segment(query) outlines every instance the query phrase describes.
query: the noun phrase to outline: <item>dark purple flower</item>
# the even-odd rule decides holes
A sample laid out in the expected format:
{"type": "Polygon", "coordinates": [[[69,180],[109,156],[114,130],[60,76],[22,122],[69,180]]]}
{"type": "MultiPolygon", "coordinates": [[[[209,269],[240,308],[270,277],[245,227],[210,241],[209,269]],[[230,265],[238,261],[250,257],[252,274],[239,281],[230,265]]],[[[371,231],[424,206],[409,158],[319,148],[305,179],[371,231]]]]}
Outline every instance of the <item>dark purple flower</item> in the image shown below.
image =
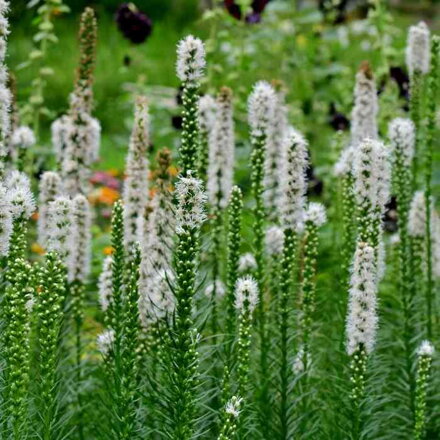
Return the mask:
{"type": "Polygon", "coordinates": [[[329,123],[335,131],[342,131],[347,130],[350,126],[350,122],[348,118],[343,114],[337,111],[335,104],[332,102],[331,104],[330,102],[329,115],[329,123]]]}
{"type": "MultiPolygon", "coordinates": [[[[245,19],[247,23],[259,23],[261,20],[261,15],[266,7],[270,0],[252,0],[251,7],[252,11],[246,15],[245,19]]],[[[239,20],[243,19],[242,18],[242,14],[241,7],[233,0],[224,0],[224,5],[230,15],[239,20]]]]}
{"type": "Polygon", "coordinates": [[[389,72],[391,80],[392,79],[397,83],[399,90],[399,96],[407,100],[409,99],[409,78],[407,74],[401,67],[395,66],[396,67],[391,67],[389,72]]]}
{"type": "Polygon", "coordinates": [[[384,216],[384,229],[389,232],[395,232],[398,230],[397,215],[397,200],[395,196],[392,196],[389,201],[386,205],[386,210],[384,216]]]}
{"type": "Polygon", "coordinates": [[[136,6],[132,3],[124,3],[119,6],[115,16],[115,20],[119,29],[126,38],[135,44],[141,44],[149,37],[152,31],[152,21],[146,14],[138,10],[136,6]]]}

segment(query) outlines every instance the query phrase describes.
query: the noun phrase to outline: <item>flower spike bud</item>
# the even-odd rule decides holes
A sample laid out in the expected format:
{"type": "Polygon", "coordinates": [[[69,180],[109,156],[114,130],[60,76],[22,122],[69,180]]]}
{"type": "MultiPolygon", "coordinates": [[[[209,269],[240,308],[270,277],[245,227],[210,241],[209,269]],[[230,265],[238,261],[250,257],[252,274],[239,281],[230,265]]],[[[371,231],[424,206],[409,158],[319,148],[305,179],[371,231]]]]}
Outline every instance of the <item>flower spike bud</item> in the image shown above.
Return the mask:
{"type": "Polygon", "coordinates": [[[254,278],[250,276],[246,276],[237,280],[236,287],[236,297],[235,306],[237,310],[241,313],[249,313],[251,314],[254,310],[258,302],[258,287],[257,283],[254,278]]]}
{"type": "Polygon", "coordinates": [[[419,72],[423,74],[429,73],[431,52],[430,51],[430,32],[428,27],[425,22],[422,21],[414,26],[410,26],[408,34],[406,53],[406,62],[408,70],[412,75],[415,72],[419,72]]]}
{"type": "Polygon", "coordinates": [[[248,117],[253,136],[258,137],[264,135],[268,136],[268,132],[272,124],[274,116],[276,99],[276,95],[275,91],[271,85],[265,81],[260,81],[255,84],[252,92],[249,97],[248,104],[248,117]]]}
{"type": "Polygon", "coordinates": [[[352,113],[351,134],[351,145],[356,148],[365,138],[378,139],[378,134],[377,120],[378,108],[377,90],[372,70],[368,62],[363,62],[356,76],[356,82],[354,92],[354,105],[352,113]]]}
{"type": "Polygon", "coordinates": [[[115,341],[115,335],[114,330],[110,329],[108,329],[99,334],[97,338],[97,343],[98,349],[102,356],[104,357],[108,356],[111,351],[115,341]]]}
{"type": "Polygon", "coordinates": [[[364,350],[368,354],[372,352],[375,344],[378,319],[376,309],[377,279],[376,272],[375,253],[373,248],[367,244],[359,242],[355,254],[350,284],[351,284],[350,290],[349,305],[346,326],[347,345],[346,346],[347,352],[350,356],[358,350],[364,350]]]}
{"type": "Polygon", "coordinates": [[[312,223],[316,226],[319,227],[326,223],[327,220],[325,207],[320,203],[310,202],[305,212],[304,221],[312,223]]]}
{"type": "Polygon", "coordinates": [[[389,123],[388,133],[392,148],[395,156],[402,158],[402,165],[409,167],[411,164],[414,156],[415,138],[415,126],[411,119],[403,118],[395,118],[389,123]]]}
{"type": "Polygon", "coordinates": [[[19,218],[28,218],[35,212],[35,200],[31,190],[31,184],[28,176],[24,173],[17,171],[12,171],[9,175],[6,181],[7,193],[7,197],[11,207],[12,214],[14,219],[19,218]]]}
{"type": "Polygon", "coordinates": [[[185,83],[196,86],[203,76],[203,72],[206,64],[205,57],[205,50],[204,45],[201,40],[190,35],[178,42],[177,53],[177,66],[176,64],[177,75],[180,80],[185,83]]]}

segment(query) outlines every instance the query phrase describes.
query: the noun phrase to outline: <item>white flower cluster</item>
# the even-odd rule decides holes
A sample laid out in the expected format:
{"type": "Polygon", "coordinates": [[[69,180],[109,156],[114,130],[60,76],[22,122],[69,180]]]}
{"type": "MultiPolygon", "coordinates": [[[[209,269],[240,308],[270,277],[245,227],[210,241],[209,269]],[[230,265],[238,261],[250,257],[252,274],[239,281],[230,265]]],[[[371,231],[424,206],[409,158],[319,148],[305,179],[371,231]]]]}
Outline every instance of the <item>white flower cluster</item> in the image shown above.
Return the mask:
{"type": "Polygon", "coordinates": [[[90,167],[97,159],[99,155],[99,149],[101,128],[99,122],[88,113],[86,101],[84,97],[73,93],[71,96],[70,114],[63,117],[62,122],[52,127],[52,138],[59,143],[54,146],[55,150],[61,159],[61,168],[66,192],[71,196],[81,193],[87,193],[90,174],[90,167]],[[58,130],[58,132],[54,134],[54,130],[58,130]]]}
{"type": "Polygon", "coordinates": [[[365,62],[362,65],[356,76],[356,82],[354,92],[354,105],[351,117],[351,146],[357,147],[365,138],[378,139],[378,128],[377,124],[378,104],[377,91],[374,77],[369,64],[365,62]]]}
{"type": "Polygon", "coordinates": [[[243,399],[235,396],[234,396],[226,403],[225,408],[225,413],[235,418],[238,418],[240,414],[240,409],[242,402],[243,399]]]}
{"type": "Polygon", "coordinates": [[[355,149],[353,146],[349,146],[343,149],[338,160],[335,164],[333,170],[335,176],[344,176],[352,172],[352,168],[354,159],[355,149]]]}
{"type": "Polygon", "coordinates": [[[419,346],[417,351],[417,355],[421,357],[422,356],[428,357],[432,358],[435,352],[435,348],[431,342],[427,340],[423,340],[419,346]]]}
{"type": "Polygon", "coordinates": [[[54,121],[51,125],[51,136],[52,146],[58,163],[61,164],[63,160],[67,137],[69,125],[71,122],[71,118],[67,115],[63,115],[54,121]]]}
{"type": "Polygon", "coordinates": [[[203,182],[200,180],[190,176],[186,177],[180,176],[180,177],[176,184],[176,189],[178,204],[176,215],[177,222],[176,226],[176,230],[179,235],[185,232],[189,229],[197,229],[206,220],[205,205],[207,200],[207,196],[203,188],[203,182]]]}
{"type": "Polygon", "coordinates": [[[273,226],[267,228],[265,236],[265,244],[268,254],[272,256],[281,254],[283,250],[284,240],[284,233],[283,229],[278,226],[273,226]]]}
{"type": "Polygon", "coordinates": [[[75,281],[85,282],[90,272],[91,260],[91,227],[92,223],[90,206],[89,202],[85,196],[79,194],[72,199],[71,228],[70,235],[71,249],[68,261],[68,277],[69,281],[75,281]]]}
{"type": "Polygon", "coordinates": [[[29,177],[25,173],[17,171],[11,171],[6,179],[7,197],[9,203],[13,218],[29,218],[34,212],[36,207],[35,204],[35,200],[31,190],[31,185],[29,177]]]}
{"type": "Polygon", "coordinates": [[[276,105],[275,105],[273,122],[268,134],[266,145],[266,149],[263,186],[264,184],[264,202],[270,216],[275,219],[279,217],[281,210],[281,192],[283,176],[281,172],[285,158],[285,138],[288,127],[287,108],[284,101],[284,94],[281,92],[276,92],[276,105]]]}
{"type": "Polygon", "coordinates": [[[410,206],[408,221],[408,231],[411,236],[416,237],[424,237],[425,235],[426,211],[425,196],[423,191],[417,191],[414,195],[412,200],[410,206]]]}
{"type": "Polygon", "coordinates": [[[275,113],[276,99],[276,93],[272,86],[267,81],[259,81],[254,86],[253,90],[248,99],[248,120],[251,128],[251,132],[254,137],[266,136],[266,143],[271,127],[272,127],[275,113]]]}
{"type": "Polygon", "coordinates": [[[5,140],[9,134],[11,125],[10,118],[11,96],[10,90],[7,86],[8,78],[8,72],[5,64],[5,60],[7,47],[7,37],[9,33],[9,24],[6,15],[9,9],[9,2],[4,0],[0,0],[0,156],[6,155],[6,151],[5,140]]]}
{"type": "Polygon", "coordinates": [[[241,313],[248,313],[252,314],[259,300],[258,295],[258,286],[256,281],[253,277],[249,276],[241,277],[237,281],[235,289],[235,306],[237,310],[241,313]]]}
{"type": "Polygon", "coordinates": [[[326,212],[325,207],[321,203],[311,202],[306,209],[304,218],[305,222],[309,222],[313,224],[318,227],[322,226],[327,220],[326,212]]]}
{"type": "Polygon", "coordinates": [[[282,223],[285,229],[300,230],[303,225],[305,195],[307,187],[306,180],[306,170],[308,163],[307,142],[303,136],[297,131],[290,127],[285,138],[286,146],[286,154],[285,161],[282,172],[283,174],[283,186],[282,219],[282,223]]]}
{"type": "Polygon", "coordinates": [[[215,99],[210,95],[205,95],[200,98],[198,104],[198,121],[200,133],[206,134],[208,138],[214,126],[216,120],[217,110],[217,104],[215,99]]]}
{"type": "Polygon", "coordinates": [[[113,259],[111,254],[104,259],[101,274],[100,272],[98,283],[98,298],[101,309],[104,312],[106,312],[111,302],[113,292],[112,291],[112,269],[113,259]]]}
{"type": "Polygon", "coordinates": [[[304,356],[306,356],[306,361],[309,366],[311,362],[311,354],[310,352],[304,353],[304,345],[301,345],[299,348],[293,361],[292,368],[294,374],[298,375],[304,372],[305,369],[304,356]]]}
{"type": "Polygon", "coordinates": [[[411,164],[414,156],[415,140],[415,126],[411,119],[404,118],[395,118],[390,122],[388,132],[391,145],[395,157],[399,157],[402,159],[404,166],[409,167],[411,164]]]}
{"type": "Polygon", "coordinates": [[[141,238],[141,234],[139,228],[139,219],[147,204],[149,195],[148,188],[148,174],[149,164],[146,156],[146,152],[149,141],[149,126],[148,105],[145,97],[138,97],[136,101],[134,126],[132,131],[126,163],[126,178],[124,184],[123,198],[124,204],[124,238],[126,249],[129,253],[135,243],[139,242],[141,238]]]}
{"type": "Polygon", "coordinates": [[[172,208],[172,195],[167,188],[160,188],[147,208],[146,214],[142,220],[141,260],[139,292],[139,312],[142,325],[145,329],[152,321],[171,315],[175,306],[173,293],[169,285],[173,278],[171,270],[173,245],[173,239],[175,228],[175,219],[172,208]]]}
{"type": "Polygon", "coordinates": [[[226,291],[225,286],[221,280],[216,280],[215,283],[210,283],[206,288],[204,294],[209,298],[213,298],[214,293],[215,293],[215,297],[218,298],[223,297],[226,291]]]}
{"type": "Polygon", "coordinates": [[[251,272],[257,268],[257,265],[256,260],[253,254],[251,253],[246,253],[242,255],[241,255],[239,259],[238,267],[238,271],[241,273],[251,272]]]}
{"type": "Polygon", "coordinates": [[[34,145],[36,142],[35,136],[33,131],[30,127],[26,126],[20,126],[13,131],[11,138],[11,143],[12,147],[17,148],[28,148],[34,145]]]}
{"type": "Polygon", "coordinates": [[[411,74],[417,71],[423,74],[428,73],[430,68],[430,32],[428,27],[425,22],[422,21],[414,26],[410,26],[408,34],[406,53],[406,62],[408,70],[411,74]]]}
{"type": "Polygon", "coordinates": [[[232,98],[232,92],[228,87],[223,87],[220,92],[217,101],[217,111],[216,118],[209,141],[209,160],[207,180],[207,189],[209,202],[213,207],[222,208],[226,207],[233,183],[233,179],[235,147],[233,115],[232,98]]]}
{"type": "Polygon", "coordinates": [[[47,239],[47,250],[58,253],[58,254],[65,264],[67,264],[69,256],[72,250],[71,248],[72,244],[71,236],[72,216],[73,205],[71,200],[68,198],[63,196],[59,196],[49,203],[47,217],[47,226],[48,230],[47,239]]]}
{"type": "Polygon", "coordinates": [[[62,182],[58,173],[50,171],[46,171],[41,177],[39,184],[39,204],[38,227],[38,241],[40,245],[44,247],[46,245],[48,230],[48,213],[49,203],[53,201],[57,197],[62,195],[62,182]]]}
{"type": "Polygon", "coordinates": [[[205,57],[205,50],[203,42],[199,39],[191,35],[190,35],[179,41],[177,48],[177,60],[176,69],[178,78],[183,82],[195,87],[203,76],[203,72],[206,64],[205,57]]]}
{"type": "Polygon", "coordinates": [[[112,349],[115,339],[115,333],[113,329],[108,329],[99,334],[97,338],[97,342],[98,350],[100,351],[101,355],[105,357],[109,354],[112,349]]]}
{"type": "Polygon", "coordinates": [[[357,203],[361,206],[369,205],[378,211],[383,212],[388,201],[389,197],[391,173],[391,169],[388,150],[380,140],[366,139],[360,143],[354,156],[353,171],[355,179],[355,194],[357,199],[357,203]]]}
{"type": "Polygon", "coordinates": [[[10,238],[12,231],[12,216],[10,204],[7,195],[7,189],[4,185],[0,185],[0,256],[6,256],[9,251],[10,238]]]}
{"type": "Polygon", "coordinates": [[[371,353],[375,345],[376,331],[378,323],[378,319],[376,311],[377,303],[376,295],[377,293],[377,285],[376,266],[374,253],[374,249],[365,243],[358,243],[355,254],[350,283],[350,293],[347,320],[346,321],[347,352],[350,356],[360,348],[364,348],[367,354],[371,353]]]}

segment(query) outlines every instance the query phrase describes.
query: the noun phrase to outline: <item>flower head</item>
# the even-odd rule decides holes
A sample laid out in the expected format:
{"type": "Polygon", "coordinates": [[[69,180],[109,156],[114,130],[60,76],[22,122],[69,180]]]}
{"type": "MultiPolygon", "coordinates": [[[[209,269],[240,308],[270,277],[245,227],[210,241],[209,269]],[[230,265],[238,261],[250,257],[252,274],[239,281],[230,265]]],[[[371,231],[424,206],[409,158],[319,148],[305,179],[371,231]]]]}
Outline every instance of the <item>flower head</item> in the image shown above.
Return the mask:
{"type": "Polygon", "coordinates": [[[178,201],[178,205],[176,215],[177,221],[177,225],[176,229],[179,234],[188,229],[195,229],[201,226],[201,224],[206,220],[205,206],[207,198],[203,188],[203,183],[201,180],[191,177],[185,177],[181,176],[176,184],[176,190],[178,201]]]}
{"type": "Polygon", "coordinates": [[[250,95],[248,101],[248,120],[252,131],[252,135],[258,137],[258,136],[267,135],[273,121],[276,103],[276,94],[274,89],[267,81],[260,81],[255,84],[251,94],[250,95]]]}
{"type": "Polygon", "coordinates": [[[258,286],[256,280],[250,276],[246,276],[237,280],[235,291],[235,305],[236,309],[240,311],[240,313],[252,313],[258,303],[258,286]]]}
{"type": "Polygon", "coordinates": [[[99,276],[98,285],[98,294],[99,303],[103,312],[107,311],[111,301],[112,295],[112,268],[113,260],[112,256],[107,256],[103,262],[102,271],[99,276]]]}
{"type": "Polygon", "coordinates": [[[104,357],[108,355],[112,349],[115,339],[115,333],[113,329],[108,329],[98,335],[97,339],[97,343],[98,349],[102,355],[104,357]]]}
{"type": "Polygon", "coordinates": [[[335,176],[343,176],[348,174],[352,172],[352,168],[353,164],[355,150],[353,146],[349,146],[342,151],[338,160],[335,164],[333,169],[335,176]]]}
{"type": "Polygon", "coordinates": [[[270,226],[266,231],[265,241],[267,252],[271,255],[279,255],[282,253],[284,241],[284,234],[283,229],[277,226],[270,226]]]}
{"type": "Polygon", "coordinates": [[[67,258],[70,254],[71,250],[71,233],[72,211],[73,210],[72,201],[68,198],[61,196],[59,196],[49,203],[48,216],[48,221],[47,250],[57,252],[66,264],[67,262],[67,258]]]}
{"type": "Polygon", "coordinates": [[[190,35],[178,42],[177,51],[177,75],[180,80],[193,86],[197,85],[200,80],[203,76],[203,72],[206,64],[205,57],[205,49],[201,40],[190,35]]]}
{"type": "Polygon", "coordinates": [[[254,255],[251,253],[246,253],[242,255],[241,255],[239,259],[238,267],[238,271],[241,273],[249,272],[254,270],[257,268],[257,264],[254,255]]]}
{"type": "Polygon", "coordinates": [[[318,227],[323,225],[327,220],[325,207],[320,203],[311,202],[308,206],[305,213],[305,219],[304,217],[305,222],[309,222],[312,223],[318,227]]]}
{"type": "Polygon", "coordinates": [[[406,62],[408,70],[412,74],[417,71],[423,74],[428,73],[430,66],[430,32],[428,27],[425,22],[421,21],[416,25],[410,26],[408,34],[406,53],[406,62]]]}
{"type": "Polygon", "coordinates": [[[115,20],[119,29],[126,38],[135,44],[141,44],[151,35],[152,29],[152,21],[146,14],[138,10],[138,8],[132,3],[124,3],[119,6],[115,16],[115,20]]]}
{"type": "Polygon", "coordinates": [[[8,254],[9,248],[10,238],[12,231],[12,215],[11,210],[10,203],[7,196],[7,190],[4,185],[0,185],[0,256],[4,256],[8,254]]]}
{"type": "Polygon", "coordinates": [[[415,138],[415,126],[411,119],[403,118],[395,118],[390,122],[388,131],[389,137],[394,154],[394,156],[398,156],[402,159],[403,163],[407,167],[411,165],[414,154],[415,138]]]}
{"type": "Polygon", "coordinates": [[[28,148],[34,145],[36,141],[35,136],[33,131],[30,127],[26,126],[21,126],[13,131],[11,138],[11,143],[13,147],[20,148],[28,148]]]}
{"type": "Polygon", "coordinates": [[[422,356],[431,357],[434,355],[435,349],[433,345],[430,341],[426,340],[422,341],[418,348],[417,353],[418,356],[422,356]]]}
{"type": "Polygon", "coordinates": [[[408,231],[411,236],[418,237],[424,237],[425,233],[426,217],[426,211],[425,196],[423,191],[417,191],[414,195],[412,200],[410,206],[408,221],[408,231]]]}
{"type": "Polygon", "coordinates": [[[6,181],[7,197],[10,205],[13,218],[20,218],[18,217],[29,218],[35,210],[35,200],[31,190],[30,180],[26,174],[18,171],[12,171],[9,175],[6,181]]]}
{"type": "Polygon", "coordinates": [[[204,294],[209,298],[213,297],[214,291],[217,298],[224,296],[226,290],[224,285],[222,281],[220,280],[216,280],[215,284],[213,283],[209,284],[206,288],[204,294]]]}
{"type": "Polygon", "coordinates": [[[234,417],[234,418],[238,418],[240,413],[240,407],[243,399],[235,396],[234,396],[226,403],[225,408],[225,413],[230,415],[234,417]]]}
{"type": "Polygon", "coordinates": [[[367,244],[360,242],[357,246],[355,254],[350,283],[350,292],[348,312],[346,323],[347,349],[348,354],[351,355],[359,349],[363,348],[367,353],[371,353],[375,344],[378,319],[376,311],[377,277],[376,270],[375,253],[373,248],[367,244]]]}
{"type": "Polygon", "coordinates": [[[215,124],[217,111],[217,104],[215,99],[210,95],[205,95],[200,97],[198,105],[198,116],[199,128],[202,133],[210,133],[215,124]]]}

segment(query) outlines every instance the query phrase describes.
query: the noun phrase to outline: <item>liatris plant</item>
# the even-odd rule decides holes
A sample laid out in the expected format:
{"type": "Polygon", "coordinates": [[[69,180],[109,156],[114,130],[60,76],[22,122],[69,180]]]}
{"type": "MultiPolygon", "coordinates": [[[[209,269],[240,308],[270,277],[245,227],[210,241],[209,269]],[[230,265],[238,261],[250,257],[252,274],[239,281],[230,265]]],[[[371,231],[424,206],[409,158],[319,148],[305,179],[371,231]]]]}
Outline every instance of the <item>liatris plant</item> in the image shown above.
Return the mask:
{"type": "MultiPolygon", "coordinates": [[[[239,320],[238,326],[237,349],[237,394],[243,397],[245,403],[248,402],[250,390],[248,386],[250,378],[250,355],[253,314],[259,300],[258,285],[255,279],[249,276],[238,279],[236,285],[236,297],[235,306],[238,312],[239,320]]],[[[240,437],[245,436],[247,422],[241,418],[240,429],[240,437]]]]}
{"type": "Polygon", "coordinates": [[[209,159],[209,142],[216,118],[217,106],[216,100],[210,95],[204,95],[199,99],[198,108],[198,121],[200,137],[200,145],[198,161],[198,173],[201,179],[205,180],[206,182],[209,159]]]}
{"type": "Polygon", "coordinates": [[[98,298],[101,309],[105,316],[104,319],[105,324],[108,325],[112,322],[112,318],[109,313],[111,309],[110,305],[112,300],[112,268],[113,260],[111,254],[104,259],[101,272],[99,277],[98,284],[98,298]]]}
{"type": "Polygon", "coordinates": [[[413,438],[416,440],[424,439],[426,423],[426,411],[428,390],[432,360],[434,353],[434,346],[428,340],[424,340],[420,345],[417,351],[417,359],[418,357],[415,397],[415,410],[414,431],[413,438]]]}
{"type": "Polygon", "coordinates": [[[352,410],[352,438],[359,438],[362,432],[362,404],[364,399],[368,356],[374,349],[378,319],[376,311],[377,277],[377,267],[374,248],[366,243],[358,242],[354,258],[351,282],[348,312],[346,324],[347,352],[350,357],[350,371],[352,410]]]}
{"type": "Polygon", "coordinates": [[[24,126],[20,126],[12,131],[10,141],[11,155],[13,155],[15,160],[16,166],[19,171],[27,171],[28,165],[28,154],[31,147],[36,143],[36,139],[34,133],[30,127],[24,126]]]}
{"type": "Polygon", "coordinates": [[[307,143],[303,136],[292,128],[290,128],[285,139],[285,147],[286,155],[283,170],[284,177],[283,182],[282,222],[284,230],[284,237],[283,248],[280,266],[280,274],[279,297],[277,306],[278,324],[279,363],[278,387],[280,392],[279,423],[280,438],[287,439],[289,435],[289,381],[291,369],[289,363],[289,348],[291,337],[289,333],[290,322],[292,318],[293,305],[291,299],[295,276],[294,268],[297,249],[298,235],[303,225],[304,207],[304,199],[306,188],[305,171],[308,163],[307,156],[307,143]]]}
{"type": "Polygon", "coordinates": [[[191,438],[194,432],[194,425],[196,409],[196,388],[198,372],[197,333],[192,316],[192,309],[193,299],[196,291],[195,278],[195,271],[198,247],[198,232],[206,217],[205,212],[206,195],[202,187],[202,182],[190,176],[188,177],[181,176],[176,185],[178,204],[176,213],[177,223],[176,231],[178,241],[174,259],[174,266],[176,274],[174,289],[176,300],[175,320],[168,341],[170,346],[166,348],[169,373],[167,404],[167,417],[170,423],[171,438],[186,440],[191,438]]]}
{"type": "Polygon", "coordinates": [[[13,226],[12,215],[10,207],[10,203],[7,194],[7,189],[4,185],[0,185],[0,258],[2,259],[8,254],[9,250],[9,244],[13,226]]]}
{"type": "Polygon", "coordinates": [[[48,221],[49,204],[62,194],[62,182],[58,173],[50,171],[46,171],[41,177],[39,185],[39,194],[38,227],[38,241],[41,246],[46,247],[48,231],[48,221]]]}
{"type": "Polygon", "coordinates": [[[132,131],[126,162],[126,178],[124,184],[124,192],[123,196],[124,206],[124,220],[125,240],[126,250],[129,252],[135,243],[140,242],[141,234],[139,230],[140,224],[139,218],[148,201],[148,170],[149,166],[146,154],[149,141],[149,128],[148,107],[147,102],[145,97],[140,96],[136,100],[134,125],[132,131]]]}
{"type": "Polygon", "coordinates": [[[411,118],[415,125],[416,129],[416,136],[415,153],[413,161],[413,184],[415,187],[418,177],[418,156],[420,152],[420,144],[422,133],[421,121],[424,116],[422,113],[422,94],[424,86],[424,79],[430,68],[430,30],[424,22],[421,22],[417,25],[409,28],[406,52],[406,62],[408,70],[410,74],[410,112],[411,118]]]}
{"type": "Polygon", "coordinates": [[[356,83],[354,91],[354,106],[352,111],[351,134],[351,146],[356,147],[366,138],[377,139],[378,135],[377,118],[378,108],[377,93],[374,76],[370,66],[368,62],[363,62],[356,76],[356,83]]]}
{"type": "MultiPolygon", "coordinates": [[[[425,179],[425,209],[427,213],[431,213],[431,197],[432,163],[436,113],[440,63],[440,36],[433,36],[432,40],[431,71],[428,80],[428,95],[430,98],[428,102],[426,142],[425,161],[424,175],[425,179]]],[[[427,273],[426,286],[427,312],[427,337],[431,339],[433,330],[433,289],[434,285],[433,278],[433,252],[431,236],[431,217],[429,214],[426,219],[426,225],[425,229],[426,237],[426,255],[427,273]]]]}
{"type": "Polygon", "coordinates": [[[199,134],[197,117],[199,93],[199,83],[203,75],[203,71],[205,67],[205,50],[202,41],[190,35],[184,39],[180,41],[177,50],[177,75],[181,81],[183,86],[183,93],[182,100],[183,104],[182,125],[182,142],[180,148],[180,162],[182,175],[186,176],[190,170],[193,176],[196,176],[197,168],[197,160],[199,149],[199,134]]]}
{"type": "Polygon", "coordinates": [[[217,440],[233,440],[236,436],[237,430],[237,426],[239,419],[240,413],[240,409],[242,402],[242,398],[236,397],[238,396],[233,396],[226,404],[223,410],[223,424],[219,435],[217,440]]]}
{"type": "Polygon", "coordinates": [[[30,188],[30,182],[26,175],[19,172],[12,172],[6,183],[8,194],[8,201],[13,217],[13,228],[6,265],[4,294],[2,300],[2,318],[3,322],[2,337],[2,344],[3,358],[5,363],[3,374],[4,386],[2,390],[2,406],[3,410],[2,425],[2,437],[16,439],[26,438],[29,428],[27,424],[29,415],[28,411],[30,375],[30,313],[32,308],[33,280],[32,268],[25,259],[27,224],[28,219],[35,209],[35,204],[30,188]]]}
{"type": "Polygon", "coordinates": [[[60,421],[59,408],[59,389],[60,373],[59,369],[60,359],[60,341],[67,281],[66,267],[59,259],[55,253],[47,253],[45,260],[45,266],[40,269],[38,276],[38,287],[36,295],[36,310],[38,326],[39,356],[38,360],[40,367],[40,375],[38,383],[37,410],[40,422],[37,431],[39,436],[43,439],[49,439],[54,437],[58,431],[57,428],[60,421]]]}
{"type": "Polygon", "coordinates": [[[68,115],[64,116],[55,126],[53,138],[59,142],[54,147],[59,160],[66,192],[71,196],[80,193],[84,194],[88,192],[88,180],[92,163],[97,160],[99,152],[100,132],[99,122],[91,116],[92,104],[92,85],[95,62],[95,53],[97,28],[95,15],[93,9],[87,7],[81,17],[79,38],[80,46],[80,61],[74,90],[70,98],[70,107],[68,115]]]}
{"type": "Polygon", "coordinates": [[[270,130],[272,128],[276,98],[275,91],[267,82],[261,81],[256,84],[248,100],[248,119],[251,130],[252,153],[251,158],[251,173],[252,191],[255,203],[253,211],[254,219],[253,229],[254,235],[254,246],[255,258],[257,266],[255,276],[259,289],[258,323],[260,344],[260,363],[262,384],[261,389],[261,414],[267,413],[268,407],[267,394],[268,390],[267,361],[268,349],[267,342],[264,291],[264,221],[265,215],[263,195],[264,187],[263,188],[265,152],[270,130]]]}

